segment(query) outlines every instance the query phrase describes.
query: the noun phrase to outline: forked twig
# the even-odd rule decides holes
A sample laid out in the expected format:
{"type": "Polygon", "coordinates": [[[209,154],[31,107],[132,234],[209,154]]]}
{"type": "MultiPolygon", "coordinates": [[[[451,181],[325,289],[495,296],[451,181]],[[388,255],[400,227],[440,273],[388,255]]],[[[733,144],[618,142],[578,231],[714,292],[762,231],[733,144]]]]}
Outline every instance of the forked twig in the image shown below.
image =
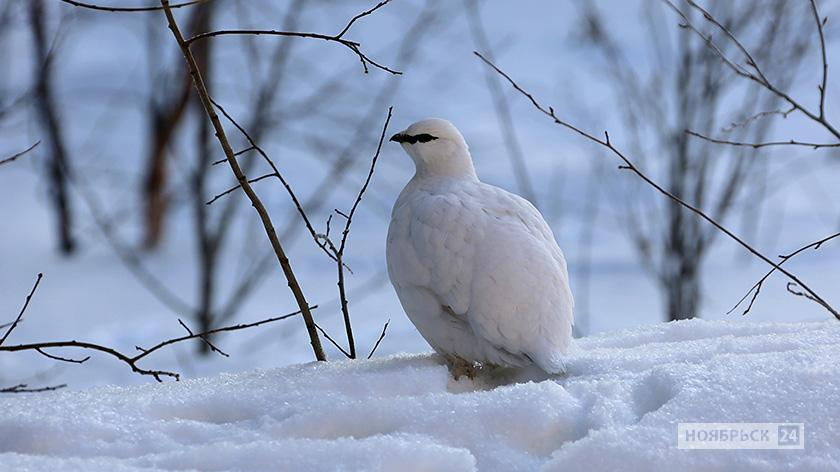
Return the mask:
{"type": "MultiPolygon", "coordinates": [[[[752,308],[763,286],[763,283],[776,271],[775,267],[770,270],[753,285],[747,292],[726,314],[730,314],[735,310],[752,294],[749,303],[741,315],[746,315],[752,308]]],[[[780,261],[778,264],[780,266],[790,259],[807,250],[813,248],[814,250],[818,249],[825,243],[840,236],[840,232],[836,233],[801,247],[794,252],[784,255],[779,255],[780,261]]]]}

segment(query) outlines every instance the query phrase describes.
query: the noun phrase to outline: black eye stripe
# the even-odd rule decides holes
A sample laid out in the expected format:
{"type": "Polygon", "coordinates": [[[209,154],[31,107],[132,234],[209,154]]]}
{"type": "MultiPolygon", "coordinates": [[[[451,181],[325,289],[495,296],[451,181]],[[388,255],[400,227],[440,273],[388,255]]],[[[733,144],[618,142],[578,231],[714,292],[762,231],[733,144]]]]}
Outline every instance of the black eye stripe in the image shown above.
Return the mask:
{"type": "Polygon", "coordinates": [[[425,133],[421,134],[415,135],[397,134],[392,137],[391,140],[401,143],[415,144],[416,143],[424,143],[439,139],[438,137],[425,133]]]}
{"type": "Polygon", "coordinates": [[[425,143],[434,140],[438,139],[438,138],[429,134],[420,134],[413,137],[416,142],[425,143]]]}

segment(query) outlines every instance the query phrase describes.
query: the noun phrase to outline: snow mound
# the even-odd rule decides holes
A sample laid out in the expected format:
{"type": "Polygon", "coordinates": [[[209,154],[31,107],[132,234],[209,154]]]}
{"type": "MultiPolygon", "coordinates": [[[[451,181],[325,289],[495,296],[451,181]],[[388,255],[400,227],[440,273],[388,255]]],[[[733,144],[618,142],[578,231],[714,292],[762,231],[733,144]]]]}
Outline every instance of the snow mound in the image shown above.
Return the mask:
{"type": "Polygon", "coordinates": [[[113,387],[0,397],[0,470],[136,471],[141,470],[448,470],[646,471],[651,470],[840,470],[840,322],[790,324],[718,322],[689,320],[580,339],[567,362],[567,375],[547,379],[534,372],[500,374],[491,379],[452,381],[434,355],[398,356],[372,361],[313,363],[278,369],[127,388],[113,387]],[[793,422],[805,424],[805,450],[677,450],[676,429],[679,422],[793,422]]]}

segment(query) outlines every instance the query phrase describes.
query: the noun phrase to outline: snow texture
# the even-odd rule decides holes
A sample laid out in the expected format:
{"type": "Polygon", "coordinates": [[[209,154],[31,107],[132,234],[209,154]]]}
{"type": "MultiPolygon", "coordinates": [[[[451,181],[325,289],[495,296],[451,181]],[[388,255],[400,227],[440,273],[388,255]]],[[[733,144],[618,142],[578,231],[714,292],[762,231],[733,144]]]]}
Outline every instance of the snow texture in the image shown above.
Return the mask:
{"type": "Polygon", "coordinates": [[[63,391],[0,397],[0,470],[130,471],[143,470],[437,470],[460,471],[482,470],[615,471],[840,470],[840,324],[834,322],[778,324],[689,320],[580,339],[568,358],[566,376],[541,379],[535,371],[510,378],[453,381],[435,355],[394,356],[383,360],[312,363],[276,369],[136,387],[101,387],[84,391],[63,391]],[[805,422],[805,450],[688,451],[675,449],[677,422],[805,422]]]}
{"type": "Polygon", "coordinates": [[[563,371],[563,357],[571,341],[573,303],[566,262],[550,228],[536,208],[526,200],[505,190],[479,181],[466,142],[461,134],[450,122],[440,119],[428,119],[415,123],[391,139],[400,142],[415,164],[417,172],[401,193],[394,206],[387,241],[388,272],[405,312],[431,346],[440,353],[469,361],[505,366],[524,366],[534,364],[550,374],[563,371]]]}

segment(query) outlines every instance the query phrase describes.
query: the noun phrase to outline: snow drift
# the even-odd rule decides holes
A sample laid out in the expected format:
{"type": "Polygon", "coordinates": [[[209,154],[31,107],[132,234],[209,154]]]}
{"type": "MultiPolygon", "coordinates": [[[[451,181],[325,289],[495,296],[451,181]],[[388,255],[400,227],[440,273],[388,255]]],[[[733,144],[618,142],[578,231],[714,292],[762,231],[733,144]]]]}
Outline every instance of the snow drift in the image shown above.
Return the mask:
{"type": "Polygon", "coordinates": [[[689,320],[580,339],[562,377],[546,379],[527,372],[493,379],[452,381],[433,355],[398,356],[372,361],[313,363],[278,369],[134,387],[112,387],[0,397],[0,469],[114,471],[157,470],[546,470],[557,471],[666,470],[840,470],[840,323],[748,323],[689,320]],[[800,422],[805,424],[805,450],[677,450],[676,431],[678,422],[800,422]]]}

